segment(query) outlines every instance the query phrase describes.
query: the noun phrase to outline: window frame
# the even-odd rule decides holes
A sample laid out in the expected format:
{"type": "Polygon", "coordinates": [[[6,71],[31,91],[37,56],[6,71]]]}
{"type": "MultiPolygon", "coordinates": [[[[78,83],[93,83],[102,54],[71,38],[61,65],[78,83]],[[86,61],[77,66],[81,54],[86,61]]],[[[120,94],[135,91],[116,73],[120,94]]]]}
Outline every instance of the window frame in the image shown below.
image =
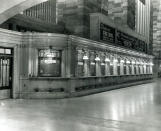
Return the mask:
{"type": "Polygon", "coordinates": [[[45,49],[38,49],[38,77],[62,77],[62,50],[58,49],[49,49],[43,48],[45,49]],[[41,50],[51,50],[59,52],[59,57],[54,58],[53,56],[54,60],[59,60],[59,68],[60,66],[59,71],[59,75],[49,74],[50,75],[40,73],[40,61],[45,58],[53,58],[51,57],[41,57],[39,54],[41,50]]]}

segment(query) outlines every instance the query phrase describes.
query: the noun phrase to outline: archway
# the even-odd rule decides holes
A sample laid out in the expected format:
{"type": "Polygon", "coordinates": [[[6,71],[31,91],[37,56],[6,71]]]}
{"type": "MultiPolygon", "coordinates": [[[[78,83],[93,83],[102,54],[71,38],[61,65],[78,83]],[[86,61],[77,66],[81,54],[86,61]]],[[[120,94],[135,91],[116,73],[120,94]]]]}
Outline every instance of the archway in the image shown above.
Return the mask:
{"type": "Polygon", "coordinates": [[[38,4],[48,1],[49,0],[11,0],[13,1],[7,0],[3,0],[1,1],[0,10],[0,24],[1,24],[10,18],[31,7],[38,4]]]}

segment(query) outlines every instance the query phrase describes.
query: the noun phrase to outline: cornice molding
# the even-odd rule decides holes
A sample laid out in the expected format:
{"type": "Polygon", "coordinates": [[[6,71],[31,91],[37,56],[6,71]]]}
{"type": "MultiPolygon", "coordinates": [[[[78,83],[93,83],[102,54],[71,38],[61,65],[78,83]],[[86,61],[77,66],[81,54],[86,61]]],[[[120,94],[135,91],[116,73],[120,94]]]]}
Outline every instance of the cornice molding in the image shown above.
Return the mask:
{"type": "Polygon", "coordinates": [[[109,50],[113,52],[119,53],[123,54],[121,53],[127,54],[131,56],[143,57],[144,58],[149,58],[153,59],[154,57],[154,56],[139,52],[131,50],[125,48],[117,47],[119,46],[110,45],[108,44],[95,41],[83,38],[71,35],[69,36],[72,41],[73,41],[73,44],[77,44],[77,46],[79,42],[80,43],[79,46],[83,45],[87,47],[93,46],[97,48],[100,48],[105,50],[109,50]]]}

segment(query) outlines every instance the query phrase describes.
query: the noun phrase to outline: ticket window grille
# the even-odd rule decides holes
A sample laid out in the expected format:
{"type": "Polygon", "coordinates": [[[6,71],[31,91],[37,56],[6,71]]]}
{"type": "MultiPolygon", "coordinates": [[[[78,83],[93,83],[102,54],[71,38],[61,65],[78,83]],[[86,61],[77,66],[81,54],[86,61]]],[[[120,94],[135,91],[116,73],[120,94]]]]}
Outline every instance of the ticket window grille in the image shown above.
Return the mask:
{"type": "Polygon", "coordinates": [[[131,76],[132,72],[132,64],[130,64],[129,67],[129,73],[131,76]]]}
{"type": "Polygon", "coordinates": [[[85,61],[81,60],[77,62],[77,75],[78,77],[83,76],[84,76],[84,62],[85,61]]]}
{"type": "Polygon", "coordinates": [[[139,65],[138,68],[138,74],[141,74],[141,69],[139,65]]]}
{"type": "Polygon", "coordinates": [[[134,65],[134,74],[137,74],[137,67],[138,66],[134,65]]]}
{"type": "Polygon", "coordinates": [[[110,75],[114,75],[114,67],[113,62],[110,62],[110,75]]]}
{"type": "Polygon", "coordinates": [[[60,50],[48,49],[40,49],[39,52],[39,68],[38,70],[39,76],[46,77],[60,77],[61,75],[61,52],[60,50]]]}
{"type": "Polygon", "coordinates": [[[125,76],[127,72],[126,71],[127,66],[128,65],[124,64],[124,74],[125,76]]]}
{"type": "Polygon", "coordinates": [[[84,62],[83,58],[84,56],[84,52],[81,50],[77,50],[77,65],[76,76],[81,77],[85,76],[84,75],[84,62]]]}
{"type": "Polygon", "coordinates": [[[95,57],[95,53],[91,53],[90,56],[89,66],[90,76],[96,76],[96,64],[95,57]]]}
{"type": "Polygon", "coordinates": [[[90,75],[92,76],[96,76],[96,62],[95,61],[91,61],[90,64],[90,75]]]}
{"type": "Polygon", "coordinates": [[[120,63],[118,63],[117,67],[117,71],[118,75],[120,75],[121,67],[120,68],[120,63]]]}
{"type": "Polygon", "coordinates": [[[102,76],[105,76],[105,63],[103,61],[101,64],[101,72],[102,76]]]}

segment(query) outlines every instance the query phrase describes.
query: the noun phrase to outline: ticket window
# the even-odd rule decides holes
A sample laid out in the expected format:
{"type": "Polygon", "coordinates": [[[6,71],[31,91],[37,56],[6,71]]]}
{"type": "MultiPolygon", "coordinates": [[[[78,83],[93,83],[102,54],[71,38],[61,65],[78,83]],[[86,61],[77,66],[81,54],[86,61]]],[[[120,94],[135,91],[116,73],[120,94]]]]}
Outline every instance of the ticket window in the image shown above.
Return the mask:
{"type": "Polygon", "coordinates": [[[90,76],[96,76],[96,62],[94,61],[90,61],[90,76]]]}
{"type": "Polygon", "coordinates": [[[127,74],[126,67],[127,69],[126,64],[125,62],[123,66],[124,66],[124,75],[126,75],[127,74]]]}
{"type": "Polygon", "coordinates": [[[82,50],[78,50],[77,53],[77,71],[75,72],[77,72],[76,76],[81,77],[85,76],[84,75],[84,65],[83,54],[82,50]]]}
{"type": "Polygon", "coordinates": [[[104,76],[105,76],[105,62],[101,62],[101,75],[104,76]]]}
{"type": "Polygon", "coordinates": [[[114,71],[113,72],[114,69],[113,61],[111,61],[110,64],[110,75],[114,75],[114,72],[113,74],[114,71]]]}
{"type": "Polygon", "coordinates": [[[132,75],[132,64],[130,62],[129,67],[129,74],[132,75]]]}
{"type": "Polygon", "coordinates": [[[39,71],[38,69],[39,76],[46,77],[60,77],[61,75],[61,51],[52,49],[43,49],[39,50],[39,71]]]}
{"type": "Polygon", "coordinates": [[[77,76],[80,76],[78,77],[83,76],[84,76],[84,61],[78,61],[77,66],[77,76]]]}
{"type": "Polygon", "coordinates": [[[120,61],[117,65],[117,74],[120,75],[121,74],[120,71],[121,73],[121,68],[120,61]]]}
{"type": "Polygon", "coordinates": [[[95,57],[95,53],[91,53],[90,56],[89,68],[90,76],[96,76],[96,64],[95,57]]]}

